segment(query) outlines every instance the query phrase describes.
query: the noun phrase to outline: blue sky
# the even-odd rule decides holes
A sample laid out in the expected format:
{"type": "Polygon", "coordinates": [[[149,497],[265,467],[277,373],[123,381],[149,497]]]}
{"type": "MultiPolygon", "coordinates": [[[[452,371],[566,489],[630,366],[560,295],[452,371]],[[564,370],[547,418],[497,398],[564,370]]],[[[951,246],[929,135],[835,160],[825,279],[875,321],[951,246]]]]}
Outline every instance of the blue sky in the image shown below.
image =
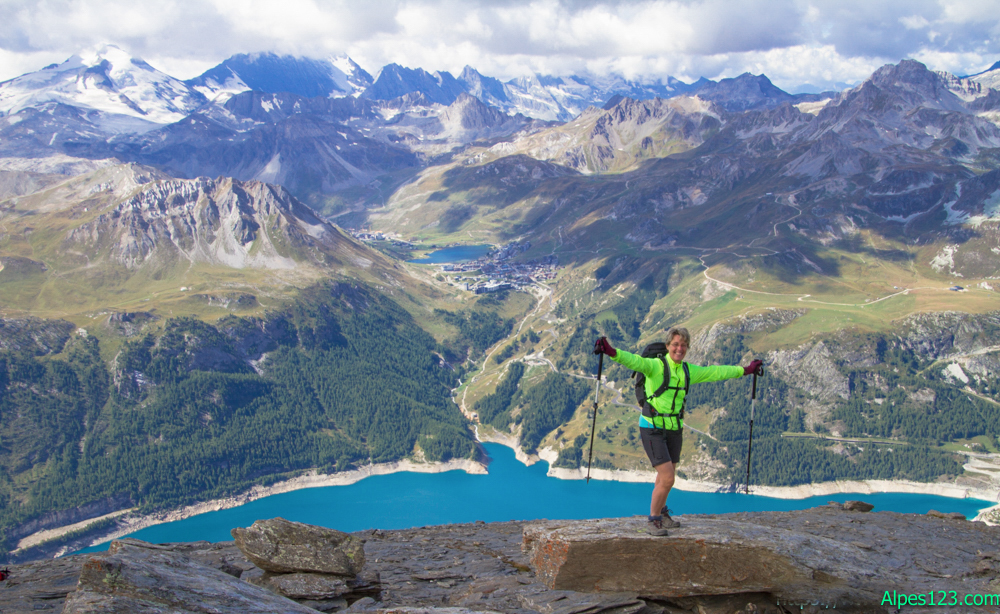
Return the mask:
{"type": "Polygon", "coordinates": [[[658,0],[609,2],[598,0],[161,0],[0,0],[0,81],[13,78],[102,43],[113,43],[175,77],[191,78],[236,53],[271,51],[319,58],[347,54],[373,74],[386,63],[459,73],[465,64],[503,80],[527,74],[613,73],[648,81],[673,76],[690,82],[701,76],[717,79],[749,72],[768,75],[778,86],[792,90],[805,83],[824,87],[861,81],[882,65],[913,57],[933,69],[962,75],[981,72],[1000,59],[1000,0],[658,0]]]}

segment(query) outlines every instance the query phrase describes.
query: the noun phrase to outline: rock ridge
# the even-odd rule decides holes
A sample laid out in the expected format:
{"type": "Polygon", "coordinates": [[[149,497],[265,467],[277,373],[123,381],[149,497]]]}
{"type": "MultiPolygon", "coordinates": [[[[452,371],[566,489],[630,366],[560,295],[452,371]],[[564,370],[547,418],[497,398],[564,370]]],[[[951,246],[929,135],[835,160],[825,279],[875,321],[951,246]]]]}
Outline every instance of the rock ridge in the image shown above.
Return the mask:
{"type": "MultiPolygon", "coordinates": [[[[297,571],[282,574],[262,570],[232,542],[201,542],[155,545],[128,538],[114,542],[107,553],[85,554],[12,566],[10,577],[0,585],[0,610],[6,614],[46,609],[71,614],[86,612],[212,612],[222,614],[253,612],[372,612],[384,614],[468,614],[478,612],[521,614],[782,614],[828,610],[861,614],[897,611],[883,604],[885,591],[921,594],[941,590],[1000,597],[1000,529],[937,512],[924,515],[870,512],[862,501],[797,511],[677,516],[683,525],[665,538],[649,536],[642,517],[602,519],[458,524],[389,531],[375,529],[347,534],[333,549],[352,542],[363,543],[363,568],[356,576],[297,571]]],[[[262,522],[284,526],[286,541],[307,540],[331,530],[276,519],[262,522]]],[[[955,608],[921,607],[921,613],[955,612],[955,608]]],[[[966,607],[963,612],[997,611],[987,605],[966,607]]]]}

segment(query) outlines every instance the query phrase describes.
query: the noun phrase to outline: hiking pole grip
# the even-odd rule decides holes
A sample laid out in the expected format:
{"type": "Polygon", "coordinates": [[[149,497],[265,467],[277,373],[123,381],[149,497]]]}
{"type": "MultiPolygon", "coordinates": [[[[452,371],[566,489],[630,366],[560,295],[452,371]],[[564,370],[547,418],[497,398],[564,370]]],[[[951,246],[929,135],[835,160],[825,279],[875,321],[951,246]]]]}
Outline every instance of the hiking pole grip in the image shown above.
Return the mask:
{"type": "Polygon", "coordinates": [[[764,373],[763,366],[759,366],[753,373],[752,388],[752,394],[751,417],[751,431],[752,429],[752,423],[754,415],[754,408],[756,396],[757,384],[757,380],[758,376],[762,377],[764,373]]]}
{"type": "Polygon", "coordinates": [[[592,456],[596,426],[596,422],[598,405],[600,381],[602,373],[604,353],[599,353],[599,364],[595,390],[595,399],[593,409],[592,432],[591,430],[588,458],[588,464],[586,481],[589,485],[592,456]]]}

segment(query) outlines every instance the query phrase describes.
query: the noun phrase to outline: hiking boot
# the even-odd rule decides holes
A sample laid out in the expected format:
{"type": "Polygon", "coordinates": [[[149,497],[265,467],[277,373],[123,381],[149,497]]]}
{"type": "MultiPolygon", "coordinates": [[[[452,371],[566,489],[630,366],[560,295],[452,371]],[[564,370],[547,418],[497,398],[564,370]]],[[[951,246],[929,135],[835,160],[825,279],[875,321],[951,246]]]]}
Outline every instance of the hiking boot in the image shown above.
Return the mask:
{"type": "Polygon", "coordinates": [[[669,509],[665,506],[661,509],[662,525],[665,528],[678,528],[682,525],[677,521],[673,520],[669,514],[669,509]]]}
{"type": "Polygon", "coordinates": [[[652,516],[648,518],[647,526],[647,530],[650,535],[657,536],[668,536],[668,530],[664,528],[661,516],[652,516]]]}

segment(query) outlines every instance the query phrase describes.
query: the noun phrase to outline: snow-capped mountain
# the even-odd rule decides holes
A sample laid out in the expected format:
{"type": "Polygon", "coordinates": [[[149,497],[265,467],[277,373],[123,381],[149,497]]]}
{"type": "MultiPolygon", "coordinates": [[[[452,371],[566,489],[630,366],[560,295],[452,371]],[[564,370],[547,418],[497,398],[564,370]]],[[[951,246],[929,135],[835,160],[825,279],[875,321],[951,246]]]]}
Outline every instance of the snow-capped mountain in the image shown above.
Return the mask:
{"type": "Polygon", "coordinates": [[[628,81],[617,76],[599,77],[574,76],[565,78],[539,75],[533,75],[504,82],[483,75],[468,65],[456,80],[449,72],[429,73],[420,69],[410,69],[393,64],[382,69],[372,86],[361,95],[374,100],[388,100],[412,93],[421,93],[429,100],[447,105],[452,103],[464,92],[509,114],[519,114],[548,121],[568,121],[590,106],[600,107],[615,95],[638,99],[667,98],[687,92],[697,85],[689,85],[671,77],[664,82],[649,85],[628,81]]]}
{"type": "MultiPolygon", "coordinates": [[[[690,149],[730,143],[715,134],[724,132],[746,147],[720,168],[690,169],[691,177],[712,176],[712,181],[669,190],[672,208],[689,197],[698,202],[719,189],[723,193],[755,173],[837,185],[838,178],[867,174],[869,168],[889,169],[874,178],[857,178],[859,187],[907,165],[934,168],[934,179],[919,179],[940,192],[968,178],[953,171],[960,166],[991,171],[994,150],[1000,149],[1000,92],[982,84],[990,71],[966,78],[931,71],[913,60],[883,67],[862,85],[838,94],[788,95],[761,74],[687,84],[672,79],[646,85],[619,78],[529,76],[504,83],[466,66],[459,77],[389,64],[374,79],[348,58],[318,61],[268,54],[236,56],[187,84],[168,77],[112,46],[0,84],[0,166],[28,172],[85,162],[95,168],[119,160],[150,165],[176,177],[222,176],[280,184],[306,203],[323,205],[331,196],[350,190],[352,202],[385,202],[385,195],[411,172],[467,150],[476,152],[470,160],[518,154],[587,174],[654,168],[658,161],[690,149]],[[556,126],[536,118],[576,118],[556,126]]],[[[887,202],[871,194],[869,210],[894,220],[929,210],[939,196],[915,185],[903,198],[887,202]]]]}
{"type": "Polygon", "coordinates": [[[347,56],[323,60],[259,53],[236,55],[186,83],[210,99],[250,90],[268,93],[292,93],[306,97],[332,97],[355,96],[373,100],[388,101],[411,94],[420,94],[429,102],[447,106],[453,104],[461,94],[468,94],[506,113],[550,121],[568,121],[590,106],[600,107],[615,95],[640,100],[677,96],[713,82],[703,79],[694,84],[687,84],[672,77],[650,84],[629,81],[617,76],[584,76],[560,77],[533,75],[504,82],[481,74],[468,65],[457,78],[445,71],[434,72],[392,64],[383,67],[374,78],[347,56]]]}
{"type": "Polygon", "coordinates": [[[508,111],[515,110],[527,115],[549,120],[568,121],[590,107],[602,107],[613,97],[618,96],[641,100],[657,98],[667,98],[691,91],[691,86],[671,77],[667,78],[665,83],[643,84],[615,76],[597,77],[573,75],[567,78],[539,75],[508,80],[505,86],[511,105],[508,111]]]}
{"type": "MultiPolygon", "coordinates": [[[[110,144],[101,139],[92,139],[86,154],[88,158],[130,160],[158,168],[176,177],[222,176],[280,184],[311,204],[320,196],[353,187],[368,186],[382,176],[420,167],[426,158],[443,154],[482,139],[506,138],[520,132],[540,129],[545,124],[519,115],[510,116],[464,93],[449,106],[430,102],[420,94],[410,94],[387,102],[348,97],[304,97],[293,94],[247,91],[205,105],[181,121],[140,135],[122,136],[110,144]]],[[[7,133],[26,142],[30,137],[15,131],[19,125],[0,131],[0,157],[3,153],[7,133]]]]}
{"type": "MultiPolygon", "coordinates": [[[[503,215],[520,236],[539,241],[560,235],[577,249],[604,247],[610,235],[653,250],[683,245],[707,250],[739,240],[773,251],[762,266],[781,267],[793,276],[808,271],[835,274],[838,263],[817,256],[825,245],[858,252],[870,250],[858,229],[873,229],[873,234],[919,246],[948,241],[937,258],[931,251],[917,256],[943,272],[975,278],[1000,276],[996,254],[1000,208],[1000,171],[994,154],[1000,147],[1000,91],[970,99],[953,91],[954,77],[939,74],[910,59],[879,69],[861,85],[825,100],[804,101],[772,88],[763,77],[743,76],[718,85],[714,92],[733,91],[733,100],[708,101],[702,94],[650,101],[623,98],[603,109],[590,109],[569,122],[493,144],[472,146],[439,167],[429,167],[415,183],[444,187],[416,198],[411,191],[388,202],[388,211],[370,211],[373,228],[391,219],[391,227],[405,234],[452,215],[463,205],[503,203],[503,215]],[[750,110],[739,110],[739,98],[760,102],[750,110]],[[478,202],[469,195],[490,194],[478,202]]],[[[498,219],[492,209],[482,206],[446,229],[455,233],[498,219]]],[[[901,260],[914,258],[908,251],[871,251],[901,260]]]]}
{"type": "Polygon", "coordinates": [[[27,109],[46,110],[51,114],[59,104],[89,111],[88,119],[97,126],[111,133],[144,131],[175,122],[206,102],[205,97],[179,80],[157,70],[139,58],[134,58],[115,45],[104,45],[73,56],[61,64],[55,64],[0,84],[0,114],[10,116],[27,109]]]}
{"type": "Polygon", "coordinates": [[[995,63],[987,70],[977,74],[968,76],[967,79],[977,82],[985,87],[1000,90],[1000,61],[995,63]]]}
{"type": "MultiPolygon", "coordinates": [[[[392,64],[383,67],[374,78],[346,55],[321,60],[270,53],[236,54],[199,76],[183,82],[163,74],[111,44],[94,50],[74,56],[65,62],[0,84],[0,113],[12,114],[25,109],[39,110],[47,103],[63,104],[83,112],[80,120],[86,124],[84,131],[95,129],[108,133],[144,132],[158,125],[175,123],[210,99],[223,103],[234,94],[251,91],[275,94],[289,93],[306,98],[361,98],[376,101],[389,101],[409,95],[412,103],[420,96],[427,102],[447,106],[466,93],[503,112],[548,121],[568,121],[590,107],[603,107],[612,97],[639,99],[667,98],[696,91],[734,111],[773,105],[795,98],[770,84],[766,78],[747,75],[717,83],[703,79],[691,85],[670,77],[651,83],[641,83],[614,76],[582,76],[560,77],[533,75],[502,82],[467,66],[457,79],[448,72],[434,72],[392,64]]],[[[81,131],[62,122],[59,130],[81,131]]],[[[55,129],[42,131],[57,134],[55,129]]]]}
{"type": "Polygon", "coordinates": [[[269,53],[237,54],[197,77],[185,83],[211,100],[221,95],[227,96],[250,90],[269,93],[290,93],[305,97],[332,97],[357,96],[373,85],[373,78],[349,57],[342,56],[321,60],[269,53]]]}

